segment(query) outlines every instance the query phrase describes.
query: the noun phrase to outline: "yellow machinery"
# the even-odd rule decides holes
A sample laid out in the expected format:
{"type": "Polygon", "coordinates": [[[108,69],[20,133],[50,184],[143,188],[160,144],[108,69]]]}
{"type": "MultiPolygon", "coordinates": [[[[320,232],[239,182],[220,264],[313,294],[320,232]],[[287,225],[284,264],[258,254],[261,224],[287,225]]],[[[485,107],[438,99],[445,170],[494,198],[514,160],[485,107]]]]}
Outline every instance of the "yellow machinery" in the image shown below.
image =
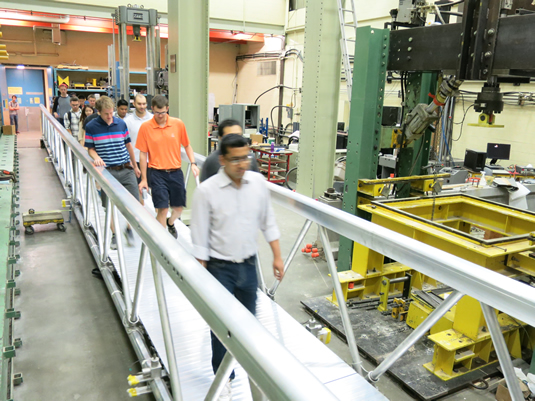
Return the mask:
{"type": "MultiPolygon", "coordinates": [[[[372,215],[372,222],[502,274],[508,277],[535,276],[535,214],[465,195],[426,197],[377,201],[358,206],[372,215]]],[[[440,283],[397,262],[385,263],[385,257],[359,244],[354,245],[352,270],[338,273],[346,299],[355,298],[366,301],[381,298],[379,309],[385,312],[389,296],[401,297],[407,274],[411,275],[412,298],[407,314],[405,304],[399,300],[394,302],[392,313],[393,317],[407,320],[408,325],[415,328],[434,310],[434,306],[414,295],[440,287],[440,283]]],[[[482,367],[497,360],[479,302],[465,295],[431,330],[429,338],[435,343],[433,360],[423,366],[444,380],[448,380],[482,367]]],[[[521,346],[532,349],[535,342],[535,330],[507,315],[499,313],[498,317],[509,351],[514,358],[521,358],[521,346]]],[[[445,292],[440,296],[445,297],[449,294],[445,292]]],[[[330,299],[336,303],[335,295],[330,299]]]]}

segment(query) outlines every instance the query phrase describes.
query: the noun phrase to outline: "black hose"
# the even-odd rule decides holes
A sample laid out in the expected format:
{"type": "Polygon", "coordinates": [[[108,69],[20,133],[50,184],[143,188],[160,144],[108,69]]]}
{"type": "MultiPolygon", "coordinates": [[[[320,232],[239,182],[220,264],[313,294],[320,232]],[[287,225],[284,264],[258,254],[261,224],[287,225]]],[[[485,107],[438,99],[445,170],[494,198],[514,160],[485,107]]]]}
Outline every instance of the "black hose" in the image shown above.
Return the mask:
{"type": "Polygon", "coordinates": [[[295,90],[295,88],[292,88],[287,86],[281,85],[277,85],[265,91],[258,96],[255,101],[254,104],[256,104],[259,98],[265,94],[272,90],[277,89],[281,87],[286,88],[291,90],[295,90]]]}

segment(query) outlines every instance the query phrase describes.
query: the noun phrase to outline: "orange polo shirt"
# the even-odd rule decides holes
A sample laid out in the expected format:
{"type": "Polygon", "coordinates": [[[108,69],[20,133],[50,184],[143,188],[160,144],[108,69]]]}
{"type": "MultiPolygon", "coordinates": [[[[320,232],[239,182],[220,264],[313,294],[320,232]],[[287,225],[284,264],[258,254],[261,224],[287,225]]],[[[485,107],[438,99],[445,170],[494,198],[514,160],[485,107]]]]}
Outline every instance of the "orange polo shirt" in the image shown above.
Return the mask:
{"type": "Polygon", "coordinates": [[[161,170],[172,169],[177,169],[181,167],[181,146],[187,147],[190,143],[184,123],[179,119],[168,116],[166,125],[163,127],[159,126],[154,117],[142,124],[139,130],[136,144],[136,148],[143,152],[148,153],[148,167],[161,170]]]}

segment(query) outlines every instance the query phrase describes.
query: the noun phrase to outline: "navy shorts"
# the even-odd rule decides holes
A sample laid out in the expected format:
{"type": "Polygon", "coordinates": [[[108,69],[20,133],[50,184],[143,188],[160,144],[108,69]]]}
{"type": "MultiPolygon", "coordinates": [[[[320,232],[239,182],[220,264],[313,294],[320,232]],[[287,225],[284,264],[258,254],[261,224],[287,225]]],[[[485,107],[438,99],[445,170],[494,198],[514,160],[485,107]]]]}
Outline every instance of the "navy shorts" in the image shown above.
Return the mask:
{"type": "Polygon", "coordinates": [[[180,169],[170,172],[150,168],[148,174],[150,181],[152,198],[155,209],[164,209],[170,207],[182,207],[186,206],[186,192],[183,173],[180,169]]]}

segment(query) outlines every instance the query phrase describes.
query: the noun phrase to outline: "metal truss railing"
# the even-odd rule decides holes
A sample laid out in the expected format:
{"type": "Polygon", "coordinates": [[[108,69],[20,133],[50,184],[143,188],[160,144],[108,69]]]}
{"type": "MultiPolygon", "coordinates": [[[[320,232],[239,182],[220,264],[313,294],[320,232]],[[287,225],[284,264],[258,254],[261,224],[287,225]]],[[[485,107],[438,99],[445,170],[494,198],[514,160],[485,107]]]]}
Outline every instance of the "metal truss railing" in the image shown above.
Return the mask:
{"type": "Polygon", "coordinates": [[[216,399],[232,369],[234,359],[238,361],[255,383],[270,400],[309,400],[314,399],[333,400],[338,399],[323,384],[270,334],[251,313],[224,288],[188,251],[189,246],[180,240],[176,241],[148,212],[106,169],[93,166],[92,160],[84,149],[55,119],[44,107],[40,105],[43,140],[73,205],[75,215],[78,219],[131,341],[138,356],[144,365],[154,367],[155,362],[139,330],[138,307],[142,291],[141,282],[146,258],[150,256],[167,359],[172,396],[160,376],[151,377],[150,388],[158,400],[183,400],[182,396],[162,278],[162,268],[200,314],[228,350],[227,354],[205,399],[210,400],[216,399]],[[119,215],[123,216],[143,241],[139,258],[139,268],[134,293],[130,294],[121,235],[116,235],[119,267],[124,288],[119,289],[114,281],[109,256],[110,228],[112,219],[115,227],[119,229],[119,215]],[[108,200],[104,221],[100,220],[97,186],[106,193],[108,200]]]}
{"type": "MultiPolygon", "coordinates": [[[[338,300],[344,299],[326,230],[331,230],[390,258],[406,265],[455,289],[453,293],[378,366],[366,375],[369,381],[375,382],[466,294],[480,302],[502,370],[514,401],[522,401],[523,397],[495,311],[499,310],[535,327],[535,288],[529,286],[490,270],[408,237],[276,185],[268,182],[273,202],[307,218],[284,264],[284,268],[286,272],[312,224],[317,223],[335,293],[338,300]]],[[[352,365],[360,374],[362,370],[358,349],[345,302],[339,302],[341,317],[352,359],[352,365]]],[[[269,289],[265,288],[265,292],[273,299],[280,283],[276,280],[269,289]]],[[[204,157],[196,154],[196,161],[204,162],[204,157]]]]}

